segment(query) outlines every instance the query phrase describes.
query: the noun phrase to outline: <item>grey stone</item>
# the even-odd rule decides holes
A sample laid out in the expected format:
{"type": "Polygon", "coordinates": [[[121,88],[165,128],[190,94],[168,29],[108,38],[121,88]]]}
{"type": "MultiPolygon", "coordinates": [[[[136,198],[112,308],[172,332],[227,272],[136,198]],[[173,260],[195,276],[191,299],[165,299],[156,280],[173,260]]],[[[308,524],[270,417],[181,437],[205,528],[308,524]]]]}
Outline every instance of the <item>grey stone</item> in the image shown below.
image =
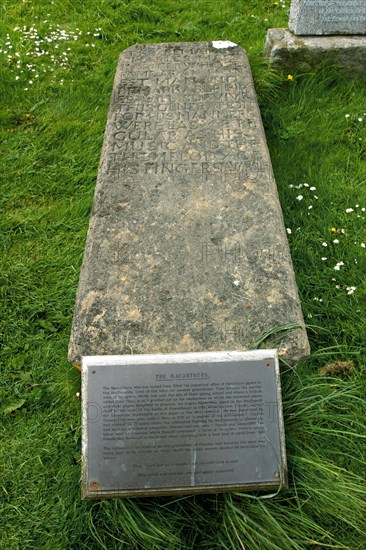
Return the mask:
{"type": "Polygon", "coordinates": [[[290,10],[289,29],[297,35],[315,35],[354,34],[366,34],[366,4],[365,0],[292,0],[290,10]]]}
{"type": "Polygon", "coordinates": [[[258,350],[250,352],[219,352],[153,355],[83,357],[83,369],[82,493],[84,498],[109,498],[258,490],[277,490],[287,486],[287,474],[279,367],[276,350],[258,350]]]}
{"type": "Polygon", "coordinates": [[[277,347],[282,358],[293,363],[306,358],[309,350],[283,219],[248,60],[245,51],[231,42],[214,42],[135,45],[123,52],[119,61],[113,90],[85,252],[80,278],[69,350],[69,361],[80,365],[83,355],[165,353],[250,349],[262,335],[287,325],[291,326],[264,342],[267,347],[277,347]]]}
{"type": "Polygon", "coordinates": [[[336,65],[352,75],[356,75],[366,78],[366,36],[334,36],[324,37],[314,36],[308,37],[295,35],[287,29],[280,28],[268,29],[265,47],[265,55],[269,57],[274,67],[281,67],[285,68],[289,71],[296,69],[300,71],[307,71],[319,63],[324,61],[331,65],[336,65]]]}

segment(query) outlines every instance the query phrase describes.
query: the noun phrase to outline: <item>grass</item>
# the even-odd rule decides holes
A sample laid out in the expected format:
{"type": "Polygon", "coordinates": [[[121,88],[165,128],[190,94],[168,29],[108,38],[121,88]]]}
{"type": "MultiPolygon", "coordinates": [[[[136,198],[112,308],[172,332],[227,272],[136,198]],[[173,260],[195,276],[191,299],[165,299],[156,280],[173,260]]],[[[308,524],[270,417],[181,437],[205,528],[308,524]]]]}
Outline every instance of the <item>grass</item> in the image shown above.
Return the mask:
{"type": "Polygon", "coordinates": [[[307,74],[273,73],[261,57],[267,27],[287,26],[289,2],[252,1],[100,0],[61,2],[3,0],[0,25],[1,161],[1,276],[0,496],[0,548],[5,550],[37,548],[217,549],[259,549],[364,548],[366,534],[365,515],[365,417],[366,265],[366,162],[366,92],[360,81],[323,66],[307,74]],[[76,290],[91,206],[111,89],[119,52],[133,43],[208,40],[236,41],[247,50],[250,58],[289,239],[299,291],[313,352],[308,362],[283,372],[282,379],[290,488],[276,495],[236,494],[171,498],[85,502],[80,500],[80,404],[76,394],[80,389],[80,374],[67,363],[66,356],[76,290]],[[322,375],[319,369],[337,361],[352,362],[353,367],[342,374],[322,375]],[[49,54],[39,54],[43,47],[34,43],[46,37],[49,54]]]}

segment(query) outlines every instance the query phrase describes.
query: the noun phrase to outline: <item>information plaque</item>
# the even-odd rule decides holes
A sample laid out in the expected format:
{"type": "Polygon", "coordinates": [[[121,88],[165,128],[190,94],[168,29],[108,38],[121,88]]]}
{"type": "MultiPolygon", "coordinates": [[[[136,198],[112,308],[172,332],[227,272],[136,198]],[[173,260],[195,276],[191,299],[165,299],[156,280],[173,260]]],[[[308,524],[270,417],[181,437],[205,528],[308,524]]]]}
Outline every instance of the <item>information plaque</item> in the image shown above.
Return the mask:
{"type": "Polygon", "coordinates": [[[286,458],[278,358],[276,350],[259,350],[248,352],[239,351],[153,355],[94,356],[84,357],[82,363],[82,402],[83,418],[82,463],[83,471],[82,498],[106,498],[258,490],[277,490],[287,485],[286,458]]]}

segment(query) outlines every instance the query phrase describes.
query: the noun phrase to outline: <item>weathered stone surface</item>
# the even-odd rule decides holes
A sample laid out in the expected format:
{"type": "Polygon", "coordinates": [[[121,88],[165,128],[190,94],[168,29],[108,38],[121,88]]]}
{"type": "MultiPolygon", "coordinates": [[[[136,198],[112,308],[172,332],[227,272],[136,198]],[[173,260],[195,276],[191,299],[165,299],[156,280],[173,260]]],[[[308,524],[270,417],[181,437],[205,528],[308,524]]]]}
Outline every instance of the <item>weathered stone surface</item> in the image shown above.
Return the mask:
{"type": "Polygon", "coordinates": [[[366,34],[366,4],[365,0],[292,0],[290,12],[289,27],[291,31],[298,35],[323,35],[346,34],[366,34]]]}
{"type": "Polygon", "coordinates": [[[358,75],[366,77],[366,36],[313,36],[309,37],[301,36],[297,36],[287,29],[280,28],[268,29],[265,47],[265,55],[269,57],[275,67],[283,67],[290,71],[296,69],[300,71],[305,71],[310,69],[321,62],[325,61],[331,65],[336,65],[353,75],[358,75]]]}
{"type": "Polygon", "coordinates": [[[280,356],[291,362],[305,358],[309,351],[283,220],[247,56],[243,49],[230,42],[138,44],[124,51],[119,60],[111,102],[98,178],[78,291],[68,359],[77,365],[85,355],[164,353],[199,351],[246,350],[265,332],[286,324],[295,324],[301,327],[276,334],[277,339],[267,339],[265,346],[278,347],[280,356]]]}

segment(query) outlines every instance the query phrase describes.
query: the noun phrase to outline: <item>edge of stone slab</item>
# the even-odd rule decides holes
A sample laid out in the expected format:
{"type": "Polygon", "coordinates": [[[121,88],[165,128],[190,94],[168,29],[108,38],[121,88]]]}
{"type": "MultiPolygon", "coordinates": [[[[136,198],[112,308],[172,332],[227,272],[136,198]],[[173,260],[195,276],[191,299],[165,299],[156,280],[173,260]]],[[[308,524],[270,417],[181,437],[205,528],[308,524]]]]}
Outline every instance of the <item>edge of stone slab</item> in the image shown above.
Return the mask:
{"type": "MultiPolygon", "coordinates": [[[[299,325],[290,333],[288,332],[276,346],[270,339],[263,342],[266,348],[273,346],[276,350],[281,364],[293,367],[307,360],[311,353],[310,345],[308,339],[305,325],[299,325]]],[[[81,372],[82,359],[83,359],[82,351],[78,345],[74,345],[70,340],[70,347],[67,360],[74,367],[81,372]]],[[[211,352],[221,352],[226,351],[227,353],[240,352],[260,351],[265,348],[253,348],[243,345],[242,347],[233,349],[232,348],[224,350],[224,348],[214,349],[211,347],[206,350],[207,353],[211,352]]],[[[175,355],[181,353],[204,353],[203,349],[191,349],[190,347],[189,351],[183,349],[179,352],[173,351],[164,351],[155,353],[175,355]]],[[[139,355],[148,355],[153,353],[149,350],[144,353],[139,353],[139,355]]],[[[120,355],[131,355],[125,354],[119,352],[120,355]]],[[[283,329],[284,333],[287,330],[283,329]]]]}
{"type": "Polygon", "coordinates": [[[315,65],[324,61],[331,65],[336,65],[351,73],[360,75],[366,78],[366,35],[338,35],[324,36],[314,35],[308,36],[300,35],[296,35],[287,28],[270,28],[267,32],[264,50],[265,56],[269,58],[274,67],[293,69],[308,70],[315,65]]]}
{"type": "Polygon", "coordinates": [[[126,52],[132,49],[147,48],[165,47],[170,45],[175,46],[180,46],[200,44],[211,44],[214,48],[219,49],[224,49],[236,47],[243,49],[240,45],[231,41],[227,40],[204,40],[202,41],[194,41],[190,42],[186,41],[176,42],[158,42],[160,43],[133,44],[124,49],[119,55],[119,57],[123,56],[126,52]]]}

